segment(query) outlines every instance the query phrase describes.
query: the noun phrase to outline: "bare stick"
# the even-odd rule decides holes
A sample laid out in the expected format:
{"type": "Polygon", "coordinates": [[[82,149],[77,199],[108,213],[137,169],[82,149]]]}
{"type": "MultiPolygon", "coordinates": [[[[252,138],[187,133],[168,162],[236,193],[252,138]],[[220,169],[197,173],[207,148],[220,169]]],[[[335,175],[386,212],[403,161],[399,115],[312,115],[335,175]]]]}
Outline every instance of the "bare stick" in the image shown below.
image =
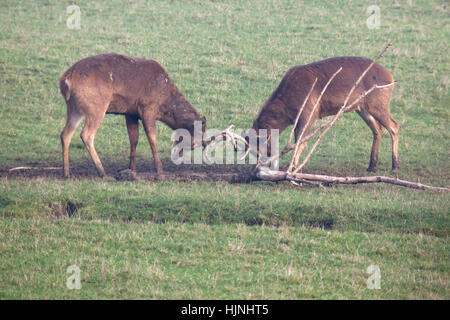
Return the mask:
{"type": "MultiPolygon", "coordinates": [[[[350,184],[367,183],[373,183],[380,182],[397,185],[405,187],[417,189],[426,190],[450,191],[450,187],[438,187],[426,185],[419,182],[417,183],[412,182],[391,177],[383,176],[377,176],[355,177],[338,177],[322,175],[307,174],[301,173],[294,175],[295,179],[306,179],[312,181],[320,181],[330,183],[350,184]]],[[[290,180],[289,176],[286,180],[290,180]]]]}
{"type": "Polygon", "coordinates": [[[317,82],[318,78],[316,77],[306,97],[305,98],[301,107],[299,110],[293,126],[291,130],[290,135],[288,140],[287,145],[291,144],[292,139],[297,125],[301,114],[317,82]]]}
{"type": "Polygon", "coordinates": [[[302,131],[298,138],[294,152],[294,154],[291,160],[289,167],[287,171],[291,171],[291,170],[293,166],[295,157],[298,150],[301,144],[302,144],[301,141],[305,132],[306,128],[308,127],[313,115],[314,114],[316,109],[319,104],[322,97],[331,82],[340,71],[342,71],[342,67],[340,67],[330,78],[322,90],[317,100],[314,105],[306,123],[302,130],[302,131]]]}
{"type": "MultiPolygon", "coordinates": [[[[295,149],[297,142],[294,144],[289,144],[285,146],[281,152],[269,158],[265,161],[263,165],[265,166],[275,160],[281,157],[287,153],[295,149]]],[[[315,132],[310,133],[306,136],[301,139],[301,143],[305,143],[312,139],[319,131],[331,123],[332,119],[331,119],[326,122],[323,123],[318,127],[313,131],[315,132]]]]}
{"type": "Polygon", "coordinates": [[[372,86],[369,90],[366,91],[362,94],[350,104],[346,107],[345,108],[344,112],[346,112],[350,111],[353,106],[357,104],[360,100],[367,96],[367,95],[376,89],[384,89],[394,85],[396,83],[394,82],[393,82],[386,85],[376,85],[372,86]]]}
{"type": "Polygon", "coordinates": [[[450,187],[438,187],[426,185],[419,182],[416,183],[391,177],[381,176],[351,177],[341,177],[324,175],[300,173],[290,175],[284,171],[270,170],[269,168],[263,167],[257,172],[256,177],[261,180],[272,181],[283,181],[283,180],[299,182],[310,181],[316,181],[327,184],[331,184],[335,183],[344,184],[373,183],[386,183],[404,187],[424,190],[445,191],[450,192],[450,187]]]}
{"type": "Polygon", "coordinates": [[[16,167],[8,170],[10,172],[21,170],[62,170],[62,167],[16,167]]]}

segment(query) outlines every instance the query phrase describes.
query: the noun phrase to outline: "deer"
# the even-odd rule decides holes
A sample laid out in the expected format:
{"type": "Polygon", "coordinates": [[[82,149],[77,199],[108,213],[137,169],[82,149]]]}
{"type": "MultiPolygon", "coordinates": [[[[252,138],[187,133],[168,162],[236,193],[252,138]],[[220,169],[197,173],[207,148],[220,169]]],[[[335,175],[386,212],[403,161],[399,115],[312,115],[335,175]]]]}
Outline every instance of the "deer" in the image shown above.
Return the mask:
{"type": "MultiPolygon", "coordinates": [[[[319,119],[336,114],[342,106],[347,95],[360,76],[373,61],[365,57],[349,57],[336,57],[304,65],[294,66],[287,72],[278,86],[261,108],[257,118],[253,121],[252,132],[256,132],[256,143],[247,147],[253,154],[260,155],[259,150],[262,143],[266,144],[268,156],[270,156],[271,130],[278,129],[280,134],[287,127],[294,124],[300,108],[316,79],[317,81],[302,112],[294,130],[296,142],[303,130],[305,136],[309,134],[314,123],[319,119]],[[323,95],[318,105],[313,112],[313,107],[325,85],[332,75],[342,66],[342,71],[337,74],[323,95]],[[260,137],[257,132],[261,129],[266,129],[268,134],[260,137]]],[[[375,172],[378,160],[378,154],[383,128],[387,128],[392,140],[392,170],[399,170],[398,144],[399,124],[390,114],[390,103],[394,80],[390,72],[379,64],[375,63],[355,89],[350,97],[350,101],[356,100],[362,94],[376,85],[384,88],[371,91],[352,108],[345,112],[356,111],[374,133],[369,165],[366,171],[375,172]]],[[[298,167],[300,155],[307,143],[303,142],[294,155],[293,167],[298,167]]],[[[248,133],[245,133],[247,141],[249,141],[248,133]]]]}
{"type": "MultiPolygon", "coordinates": [[[[203,144],[203,141],[196,141],[194,130],[194,122],[201,121],[202,139],[206,129],[206,118],[200,116],[179,90],[161,65],[154,60],[131,57],[114,53],[108,53],[87,57],[80,60],[70,67],[59,79],[59,88],[67,106],[67,112],[66,123],[60,135],[62,147],[63,165],[63,173],[65,178],[70,177],[69,162],[69,146],[73,135],[80,122],[84,119],[85,123],[80,136],[88,151],[96,169],[100,177],[106,177],[105,171],[94,147],[94,139],[97,131],[106,114],[117,114],[125,116],[126,124],[130,145],[129,169],[136,172],[136,149],[139,137],[139,120],[141,120],[153,154],[155,168],[158,175],[163,173],[163,168],[157,147],[157,141],[156,120],[161,121],[173,130],[181,128],[187,129],[191,135],[190,148],[195,148],[203,144]]],[[[182,141],[174,141],[174,145],[182,141]]]]}

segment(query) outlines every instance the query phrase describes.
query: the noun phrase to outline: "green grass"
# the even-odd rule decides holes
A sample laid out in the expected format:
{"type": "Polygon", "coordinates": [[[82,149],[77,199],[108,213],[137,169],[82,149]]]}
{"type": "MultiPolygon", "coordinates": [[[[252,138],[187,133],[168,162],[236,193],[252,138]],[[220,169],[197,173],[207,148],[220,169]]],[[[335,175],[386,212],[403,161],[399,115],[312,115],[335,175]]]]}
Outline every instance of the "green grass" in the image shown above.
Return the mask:
{"type": "MultiPolygon", "coordinates": [[[[75,2],[81,9],[81,30],[69,30],[66,25],[68,1],[3,1],[0,10],[0,183],[0,299],[75,298],[141,298],[174,299],[287,298],[449,299],[449,263],[450,199],[446,193],[413,190],[378,184],[325,188],[295,187],[287,183],[232,184],[205,182],[114,182],[97,179],[77,129],[69,151],[72,166],[89,166],[91,178],[64,181],[53,176],[30,179],[5,176],[5,169],[18,166],[61,166],[59,134],[65,122],[65,105],[57,86],[57,78],[78,59],[107,51],[155,59],[161,63],[186,97],[207,120],[208,128],[250,127],[259,110],[290,67],[334,56],[352,55],[374,57],[390,39],[395,44],[380,61],[398,80],[391,105],[392,116],[400,123],[400,178],[441,186],[450,185],[450,135],[448,127],[450,113],[448,40],[450,36],[448,5],[439,1],[380,1],[381,29],[369,30],[366,25],[368,1],[307,2],[275,0],[270,1],[141,1],[75,2]],[[82,290],[66,289],[66,267],[76,263],[82,271],[82,290]],[[381,268],[381,290],[366,289],[367,267],[373,263],[381,268]]],[[[365,175],[373,134],[356,114],[345,114],[321,142],[304,171],[340,175],[365,175]]],[[[107,170],[128,165],[128,140],[123,116],[107,116],[96,136],[96,148],[107,170]]],[[[170,165],[171,130],[158,123],[158,143],[164,165],[170,165]]],[[[390,175],[391,143],[386,131],[381,144],[378,174],[390,175]]],[[[141,127],[141,141],[138,147],[138,170],[152,170],[150,149],[141,127]]]]}
{"type": "Polygon", "coordinates": [[[227,299],[231,297],[243,299],[350,298],[433,298],[446,297],[447,280],[442,274],[447,267],[448,253],[445,249],[445,239],[407,235],[383,235],[352,232],[333,232],[303,228],[246,227],[240,224],[211,226],[196,224],[110,223],[105,221],[35,220],[22,220],[7,218],[2,221],[1,253],[4,260],[0,269],[5,278],[2,282],[2,294],[3,298],[33,297],[38,293],[40,298],[90,298],[227,299]],[[77,264],[81,269],[82,289],[70,291],[65,287],[67,265],[77,264]],[[380,266],[382,291],[366,289],[367,267],[373,264],[380,266]],[[28,257],[25,261],[17,255],[28,257]]]}
{"type": "Polygon", "coordinates": [[[449,197],[438,193],[428,193],[425,202],[423,198],[423,191],[407,190],[398,188],[389,190],[374,185],[324,189],[308,188],[300,191],[287,184],[278,185],[269,183],[256,182],[250,185],[234,185],[223,182],[217,183],[127,182],[77,181],[48,181],[44,179],[29,180],[14,180],[0,186],[0,216],[4,217],[56,219],[70,215],[83,220],[105,220],[112,223],[145,222],[161,223],[172,222],[195,224],[221,225],[228,224],[263,225],[277,227],[282,226],[322,228],[338,231],[347,231],[413,234],[422,234],[446,238],[449,234],[449,216],[446,208],[450,206],[449,197]]]}

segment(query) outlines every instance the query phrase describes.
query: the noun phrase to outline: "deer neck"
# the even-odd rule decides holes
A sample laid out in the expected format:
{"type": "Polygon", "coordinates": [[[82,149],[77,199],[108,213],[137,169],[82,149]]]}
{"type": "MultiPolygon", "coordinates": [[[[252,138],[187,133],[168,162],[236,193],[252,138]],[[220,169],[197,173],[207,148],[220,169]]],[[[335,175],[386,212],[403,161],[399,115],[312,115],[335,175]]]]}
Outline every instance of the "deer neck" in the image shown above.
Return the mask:
{"type": "Polygon", "coordinates": [[[192,106],[185,98],[181,93],[175,92],[165,101],[163,110],[163,114],[161,120],[174,130],[177,129],[184,128],[189,130],[193,128],[194,124],[194,121],[201,121],[200,116],[192,106]]]}

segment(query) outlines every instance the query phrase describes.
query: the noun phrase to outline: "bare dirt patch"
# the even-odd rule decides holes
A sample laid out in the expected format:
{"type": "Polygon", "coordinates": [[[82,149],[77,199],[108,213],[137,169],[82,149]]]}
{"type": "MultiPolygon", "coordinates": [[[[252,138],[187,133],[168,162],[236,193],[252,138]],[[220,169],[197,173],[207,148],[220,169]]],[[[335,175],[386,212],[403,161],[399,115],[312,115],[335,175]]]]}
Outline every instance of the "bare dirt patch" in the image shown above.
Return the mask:
{"type": "MultiPolygon", "coordinates": [[[[152,163],[143,163],[138,164],[137,173],[132,172],[121,163],[113,163],[105,161],[105,170],[108,176],[120,181],[132,181],[136,180],[151,181],[226,181],[232,183],[248,183],[255,179],[252,174],[252,165],[176,165],[169,161],[163,163],[164,167],[163,174],[158,175],[152,163]]],[[[23,178],[27,179],[40,178],[63,179],[62,169],[58,164],[38,163],[24,164],[22,168],[9,171],[13,168],[0,167],[0,178],[9,179],[18,179],[23,178]]],[[[98,176],[92,164],[88,161],[81,163],[73,163],[70,169],[72,179],[88,179],[97,178],[98,176]]]]}
{"type": "Polygon", "coordinates": [[[60,219],[70,218],[75,215],[78,210],[79,209],[83,207],[83,204],[78,202],[72,202],[71,200],[67,200],[67,201],[49,203],[50,212],[50,216],[53,218],[60,219]]]}

